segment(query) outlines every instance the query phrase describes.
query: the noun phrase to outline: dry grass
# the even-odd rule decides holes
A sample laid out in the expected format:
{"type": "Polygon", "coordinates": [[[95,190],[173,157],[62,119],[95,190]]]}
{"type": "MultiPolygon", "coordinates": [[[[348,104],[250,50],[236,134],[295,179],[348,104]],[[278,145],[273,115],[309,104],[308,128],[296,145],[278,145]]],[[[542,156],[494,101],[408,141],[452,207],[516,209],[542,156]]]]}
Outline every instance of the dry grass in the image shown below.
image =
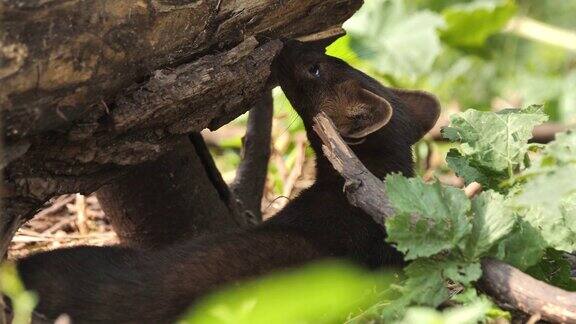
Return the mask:
{"type": "Polygon", "coordinates": [[[79,194],[72,194],[57,197],[48,202],[43,210],[19,229],[10,246],[8,255],[9,259],[21,258],[31,253],[65,247],[84,245],[108,245],[117,243],[117,238],[100,207],[96,197],[92,195],[86,197],[79,194]]]}

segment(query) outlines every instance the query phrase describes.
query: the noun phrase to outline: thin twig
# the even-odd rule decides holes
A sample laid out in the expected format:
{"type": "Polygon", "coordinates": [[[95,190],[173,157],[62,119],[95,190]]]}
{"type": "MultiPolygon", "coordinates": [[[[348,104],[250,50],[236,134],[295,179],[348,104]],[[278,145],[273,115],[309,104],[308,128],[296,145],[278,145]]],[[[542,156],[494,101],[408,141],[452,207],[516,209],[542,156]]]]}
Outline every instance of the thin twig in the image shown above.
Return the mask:
{"type": "Polygon", "coordinates": [[[84,195],[77,193],[79,194],[76,194],[75,206],[76,216],[76,224],[80,233],[85,236],[89,231],[87,224],[86,208],[86,204],[85,197],[84,195]]]}
{"type": "Polygon", "coordinates": [[[75,195],[66,195],[60,197],[56,199],[52,205],[42,210],[33,217],[41,217],[57,212],[75,199],[75,195]]]}
{"type": "Polygon", "coordinates": [[[464,192],[468,198],[472,198],[478,194],[482,191],[482,185],[477,182],[472,182],[464,188],[464,192]]]}

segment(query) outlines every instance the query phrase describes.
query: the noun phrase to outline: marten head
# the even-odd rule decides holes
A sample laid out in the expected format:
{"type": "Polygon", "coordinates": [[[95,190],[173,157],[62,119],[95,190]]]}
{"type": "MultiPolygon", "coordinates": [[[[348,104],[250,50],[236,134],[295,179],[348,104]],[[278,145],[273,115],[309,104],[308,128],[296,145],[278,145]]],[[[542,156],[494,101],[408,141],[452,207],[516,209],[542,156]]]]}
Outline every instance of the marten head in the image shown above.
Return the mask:
{"type": "MultiPolygon", "coordinates": [[[[284,41],[284,48],[275,60],[275,76],[290,102],[302,118],[307,129],[310,141],[320,160],[321,153],[319,140],[312,130],[312,118],[321,111],[325,112],[332,120],[340,133],[362,161],[375,175],[382,177],[391,172],[401,172],[407,175],[412,175],[412,161],[411,146],[433,127],[439,115],[440,110],[438,100],[432,95],[422,91],[403,90],[386,87],[367,75],[353,68],[340,59],[326,55],[323,47],[292,40],[284,41]]],[[[319,172],[321,172],[323,161],[319,161],[319,172]]]]}

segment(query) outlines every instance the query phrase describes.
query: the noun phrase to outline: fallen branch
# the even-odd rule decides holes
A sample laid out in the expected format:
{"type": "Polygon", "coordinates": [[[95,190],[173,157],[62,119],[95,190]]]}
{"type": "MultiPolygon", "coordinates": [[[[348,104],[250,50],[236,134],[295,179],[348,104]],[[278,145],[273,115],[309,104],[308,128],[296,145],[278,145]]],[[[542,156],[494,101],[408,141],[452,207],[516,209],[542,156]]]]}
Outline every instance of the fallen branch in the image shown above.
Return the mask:
{"type": "Polygon", "coordinates": [[[270,155],[271,136],[273,109],[273,100],[271,91],[267,90],[263,96],[249,112],[248,122],[244,139],[243,159],[238,168],[235,180],[231,186],[233,192],[242,211],[248,219],[255,223],[262,222],[261,203],[270,155]]]}
{"type": "MultiPolygon", "coordinates": [[[[556,134],[567,130],[571,127],[560,123],[548,122],[537,126],[533,129],[532,136],[530,142],[537,143],[546,144],[554,140],[556,134]]],[[[433,140],[438,141],[447,141],[447,139],[443,138],[441,133],[441,129],[446,126],[448,126],[448,120],[438,126],[434,127],[428,134],[433,140]]]]}
{"type": "Polygon", "coordinates": [[[320,137],[324,145],[322,147],[324,154],[332,164],[335,169],[344,177],[345,181],[344,190],[351,204],[362,209],[370,215],[379,224],[384,225],[386,218],[394,214],[394,210],[391,205],[386,195],[384,186],[382,181],[372,174],[362,163],[339,135],[332,122],[323,112],[314,118],[315,123],[313,128],[320,137]]]}
{"type": "Polygon", "coordinates": [[[505,263],[494,259],[483,259],[482,263],[483,275],[480,280],[479,284],[482,290],[497,300],[513,306],[514,308],[522,311],[528,314],[540,314],[541,318],[548,321],[564,323],[576,323],[576,293],[566,291],[536,279],[505,263]]]}
{"type": "MultiPolygon", "coordinates": [[[[528,314],[540,314],[542,319],[555,322],[576,323],[576,293],[568,292],[540,281],[503,262],[492,259],[482,259],[483,275],[479,282],[480,287],[494,298],[528,314]]],[[[323,151],[336,170],[345,178],[346,182],[344,189],[351,203],[367,212],[378,224],[384,224],[385,219],[393,215],[393,209],[386,195],[383,182],[372,174],[360,161],[345,143],[336,130],[333,124],[325,114],[321,113],[314,118],[315,123],[314,128],[323,142],[323,151]]]]}
{"type": "Polygon", "coordinates": [[[363,1],[347,0],[278,1],[274,0],[239,1],[142,1],[120,0],[109,2],[85,0],[27,2],[7,0],[0,5],[5,21],[0,47],[0,101],[4,139],[0,165],[4,170],[4,180],[0,190],[1,203],[5,208],[0,223],[0,256],[18,227],[33,215],[45,201],[56,195],[79,192],[88,193],[128,172],[130,167],[155,160],[176,148],[179,136],[207,128],[216,129],[247,111],[263,92],[269,80],[271,62],[281,47],[280,38],[306,38],[313,41],[334,37],[343,31],[338,27],[358,9],[363,1]]]}

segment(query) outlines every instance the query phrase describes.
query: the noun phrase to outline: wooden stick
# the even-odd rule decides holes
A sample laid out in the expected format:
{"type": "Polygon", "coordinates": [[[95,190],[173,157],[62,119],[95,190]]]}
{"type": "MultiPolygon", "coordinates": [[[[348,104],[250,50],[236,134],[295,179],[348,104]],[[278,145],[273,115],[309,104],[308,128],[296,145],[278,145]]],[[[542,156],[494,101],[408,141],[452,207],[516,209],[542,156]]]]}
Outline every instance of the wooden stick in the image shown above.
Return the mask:
{"type": "Polygon", "coordinates": [[[482,191],[482,185],[477,182],[472,182],[463,189],[465,193],[468,198],[472,198],[478,194],[482,191]]]}
{"type": "MultiPolygon", "coordinates": [[[[489,295],[498,300],[511,305],[515,308],[529,314],[540,314],[542,319],[555,322],[576,323],[576,293],[568,292],[540,281],[503,262],[492,259],[482,259],[483,275],[479,281],[479,286],[489,295]]],[[[359,160],[341,138],[330,119],[323,112],[314,118],[315,123],[314,128],[322,140],[324,153],[335,169],[345,178],[346,184],[344,189],[351,204],[360,208],[372,216],[375,221],[381,224],[394,213],[393,209],[386,195],[382,181],[373,175],[359,160]]]]}
{"type": "Polygon", "coordinates": [[[344,190],[351,204],[362,209],[373,217],[376,222],[384,226],[385,219],[395,213],[386,195],[383,182],[372,174],[361,162],[340,136],[331,120],[323,113],[314,117],[315,125],[314,123],[313,128],[320,137],[324,145],[322,147],[324,154],[332,164],[335,169],[344,177],[345,181],[344,190]]]}
{"type": "MultiPolygon", "coordinates": [[[[533,129],[532,136],[529,142],[536,143],[547,144],[555,139],[555,134],[566,131],[576,125],[565,125],[561,123],[549,122],[537,126],[533,129]]],[[[448,120],[445,123],[433,128],[428,134],[433,140],[438,141],[447,141],[447,139],[443,138],[441,134],[441,128],[448,126],[448,120]]]]}
{"type": "Polygon", "coordinates": [[[483,274],[478,284],[483,291],[497,300],[513,306],[517,309],[531,315],[540,314],[542,319],[553,322],[566,323],[576,323],[576,292],[569,292],[536,279],[526,274],[512,266],[498,260],[485,258],[482,261],[483,274]]]}

